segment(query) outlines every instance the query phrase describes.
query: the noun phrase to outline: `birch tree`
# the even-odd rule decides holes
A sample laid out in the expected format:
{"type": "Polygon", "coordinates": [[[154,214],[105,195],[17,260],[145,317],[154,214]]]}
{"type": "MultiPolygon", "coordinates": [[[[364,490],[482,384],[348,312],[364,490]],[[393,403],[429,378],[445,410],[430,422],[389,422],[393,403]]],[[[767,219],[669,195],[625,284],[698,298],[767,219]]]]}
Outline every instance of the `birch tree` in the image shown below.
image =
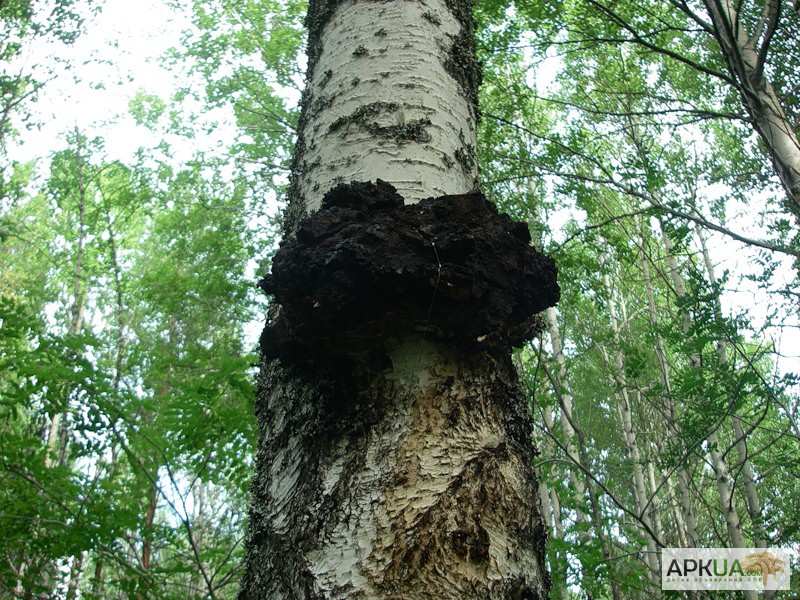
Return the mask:
{"type": "Polygon", "coordinates": [[[499,214],[476,190],[477,91],[481,72],[474,55],[473,22],[468,2],[339,2],[322,0],[308,6],[308,70],[286,214],[285,240],[262,287],[276,297],[262,339],[261,391],[256,402],[261,434],[253,487],[246,569],[239,597],[412,598],[517,597],[546,598],[549,586],[544,560],[545,525],[541,520],[532,461],[531,418],[508,353],[540,325],[536,314],[558,299],[553,263],[531,248],[528,227],[499,214]]]}
{"type": "MultiPolygon", "coordinates": [[[[713,123],[714,133],[707,140],[724,147],[726,166],[717,168],[717,178],[727,177],[734,188],[746,186],[745,172],[765,187],[771,172],[783,191],[783,209],[799,217],[800,145],[797,133],[798,100],[796,95],[798,54],[796,41],[798,34],[797,9],[786,2],[763,0],[740,2],[718,0],[621,3],[602,0],[579,0],[567,3],[557,11],[520,7],[521,11],[534,19],[528,27],[555,31],[547,40],[540,38],[536,43],[561,45],[570,56],[579,56],[582,63],[591,55],[612,57],[618,55],[630,60],[648,64],[649,80],[641,92],[655,103],[631,113],[684,124],[702,122],[713,123]],[[748,140],[747,130],[758,136],[759,148],[753,148],[748,140]]],[[[585,97],[575,104],[594,118],[603,114],[614,114],[605,103],[626,94],[612,86],[585,89],[585,97]],[[599,102],[589,100],[596,95],[599,102]]],[[[760,212],[768,212],[762,204],[760,212]]]]}

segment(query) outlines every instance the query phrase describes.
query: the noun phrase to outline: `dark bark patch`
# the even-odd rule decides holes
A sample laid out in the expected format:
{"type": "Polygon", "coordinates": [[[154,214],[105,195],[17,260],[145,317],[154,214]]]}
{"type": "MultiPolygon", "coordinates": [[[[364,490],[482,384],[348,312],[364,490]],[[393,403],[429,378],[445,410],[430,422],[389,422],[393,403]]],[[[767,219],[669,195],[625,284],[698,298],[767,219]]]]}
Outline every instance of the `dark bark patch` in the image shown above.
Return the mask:
{"type": "Polygon", "coordinates": [[[415,205],[407,205],[392,186],[380,180],[376,183],[355,183],[339,186],[326,195],[321,209],[300,223],[296,237],[285,241],[274,258],[272,273],[263,279],[260,286],[275,297],[276,309],[262,336],[262,350],[269,359],[288,354],[340,356],[370,351],[383,345],[387,340],[422,330],[429,339],[447,342],[462,348],[503,354],[531,337],[540,325],[537,314],[557,302],[559,295],[554,262],[531,247],[527,226],[502,215],[480,192],[426,199],[415,205]]]}
{"type": "Polygon", "coordinates": [[[488,532],[479,523],[460,528],[450,533],[451,543],[455,553],[459,556],[471,562],[478,563],[483,563],[488,562],[490,544],[488,532]]]}
{"type": "Polygon", "coordinates": [[[373,102],[362,106],[349,115],[338,118],[329,126],[328,132],[333,133],[350,124],[364,126],[369,123],[375,118],[382,113],[395,113],[399,108],[399,104],[392,102],[373,102]]]}
{"type": "Polygon", "coordinates": [[[465,96],[473,107],[478,107],[478,93],[482,80],[482,65],[476,54],[476,45],[474,33],[474,24],[470,22],[469,27],[463,23],[460,33],[454,37],[450,49],[443,62],[445,69],[460,86],[465,96]]]}
{"type": "Polygon", "coordinates": [[[392,125],[380,125],[374,120],[383,113],[396,113],[400,108],[399,104],[392,102],[375,102],[360,107],[349,115],[338,118],[329,126],[328,132],[333,133],[341,131],[342,136],[346,135],[350,126],[355,126],[360,130],[374,136],[393,140],[400,144],[408,142],[426,143],[430,141],[431,137],[426,128],[431,125],[430,119],[424,118],[411,120],[405,123],[392,125]]]}
{"type": "Polygon", "coordinates": [[[422,13],[422,17],[424,18],[436,26],[440,26],[442,23],[441,18],[436,14],[431,11],[427,11],[422,13]]]}
{"type": "Polygon", "coordinates": [[[391,560],[381,571],[382,578],[375,587],[389,598],[392,590],[403,590],[405,598],[529,598],[545,600],[549,582],[544,567],[529,569],[519,578],[481,581],[479,573],[490,566],[492,546],[510,551],[516,560],[529,561],[534,549],[539,552],[538,541],[532,537],[538,513],[529,509],[537,497],[535,480],[520,483],[520,457],[511,455],[507,449],[499,452],[487,449],[467,462],[434,504],[426,510],[410,529],[406,529],[406,522],[400,518],[396,540],[391,560]],[[454,565],[460,562],[471,563],[475,568],[470,575],[470,569],[453,569],[446,578],[437,570],[442,565],[454,565]],[[517,543],[507,548],[500,545],[510,539],[517,543]],[[531,596],[538,584],[543,593],[531,596]]]}

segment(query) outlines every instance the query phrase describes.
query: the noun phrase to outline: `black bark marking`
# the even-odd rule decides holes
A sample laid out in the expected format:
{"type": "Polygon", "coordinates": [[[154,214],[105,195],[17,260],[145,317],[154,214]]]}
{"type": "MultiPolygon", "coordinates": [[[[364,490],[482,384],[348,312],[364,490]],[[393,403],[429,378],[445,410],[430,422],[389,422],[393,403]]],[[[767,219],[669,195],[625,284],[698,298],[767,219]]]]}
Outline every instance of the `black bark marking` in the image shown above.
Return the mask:
{"type": "Polygon", "coordinates": [[[470,106],[478,106],[478,93],[482,80],[482,64],[476,57],[476,47],[473,25],[468,28],[464,25],[459,34],[454,38],[450,49],[443,63],[446,70],[460,86],[465,96],[469,100],[470,106]]]}
{"type": "Polygon", "coordinates": [[[401,144],[409,142],[425,143],[431,141],[431,136],[425,128],[432,124],[429,118],[413,119],[403,124],[389,125],[381,125],[373,120],[383,113],[395,113],[400,109],[400,105],[394,102],[375,102],[361,106],[349,115],[338,118],[328,127],[328,133],[341,132],[341,135],[347,135],[349,126],[354,125],[360,130],[374,136],[393,140],[397,143],[401,144]]]}
{"type": "Polygon", "coordinates": [[[436,26],[440,26],[442,23],[441,18],[437,14],[430,11],[422,12],[422,17],[424,18],[436,26]]]}
{"type": "Polygon", "coordinates": [[[488,532],[478,523],[457,529],[451,533],[451,543],[456,554],[469,561],[476,563],[484,563],[489,561],[489,548],[490,546],[488,532]]]}

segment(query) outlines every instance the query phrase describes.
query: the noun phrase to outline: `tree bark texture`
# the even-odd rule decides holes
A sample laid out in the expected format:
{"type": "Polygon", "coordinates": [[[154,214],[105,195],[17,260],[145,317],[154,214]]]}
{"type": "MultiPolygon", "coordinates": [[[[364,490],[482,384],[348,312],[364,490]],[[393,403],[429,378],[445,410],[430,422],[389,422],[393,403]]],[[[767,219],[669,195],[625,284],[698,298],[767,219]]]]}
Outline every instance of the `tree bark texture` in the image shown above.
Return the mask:
{"type": "Polygon", "coordinates": [[[273,363],[268,381],[269,396],[261,399],[259,419],[270,444],[260,444],[254,494],[248,571],[242,591],[243,598],[543,598],[547,577],[543,569],[544,527],[536,506],[537,484],[531,470],[530,420],[509,362],[482,356],[470,362],[443,346],[411,340],[395,346],[380,377],[367,371],[343,399],[341,385],[321,370],[319,376],[299,376],[273,363]]]}
{"type": "Polygon", "coordinates": [[[319,208],[324,194],[338,184],[379,179],[390,182],[409,204],[431,196],[466,193],[477,185],[477,94],[482,72],[475,57],[474,32],[470,0],[426,0],[422,1],[318,0],[310,2],[306,23],[309,30],[307,82],[292,169],[292,180],[286,226],[289,234],[303,217],[319,208]]]}
{"type": "Polygon", "coordinates": [[[239,598],[547,598],[550,583],[544,564],[546,531],[539,505],[529,407],[510,359],[510,350],[542,328],[537,314],[558,300],[554,263],[531,248],[528,228],[499,213],[475,188],[476,102],[480,71],[474,56],[473,24],[468,1],[312,0],[307,18],[309,67],[285,225],[286,236],[261,287],[275,296],[262,340],[260,388],[256,407],[261,433],[253,483],[245,571],[239,598]]]}

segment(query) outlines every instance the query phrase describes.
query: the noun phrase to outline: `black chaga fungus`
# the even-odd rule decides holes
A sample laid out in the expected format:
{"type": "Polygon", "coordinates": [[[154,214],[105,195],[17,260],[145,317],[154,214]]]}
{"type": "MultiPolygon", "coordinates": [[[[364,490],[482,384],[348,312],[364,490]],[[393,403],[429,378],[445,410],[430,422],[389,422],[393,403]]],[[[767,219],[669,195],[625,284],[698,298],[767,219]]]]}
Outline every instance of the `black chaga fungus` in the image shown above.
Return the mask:
{"type": "Polygon", "coordinates": [[[425,333],[426,338],[476,350],[502,354],[530,339],[541,325],[537,314],[556,303],[559,297],[555,263],[531,246],[527,226],[502,214],[479,192],[428,199],[408,206],[392,186],[378,179],[377,183],[354,183],[338,186],[326,195],[320,209],[302,222],[294,238],[283,242],[273,261],[272,272],[259,283],[263,290],[272,295],[277,306],[261,338],[262,351],[268,359],[291,353],[340,356],[373,350],[388,340],[416,331],[425,333]]]}

